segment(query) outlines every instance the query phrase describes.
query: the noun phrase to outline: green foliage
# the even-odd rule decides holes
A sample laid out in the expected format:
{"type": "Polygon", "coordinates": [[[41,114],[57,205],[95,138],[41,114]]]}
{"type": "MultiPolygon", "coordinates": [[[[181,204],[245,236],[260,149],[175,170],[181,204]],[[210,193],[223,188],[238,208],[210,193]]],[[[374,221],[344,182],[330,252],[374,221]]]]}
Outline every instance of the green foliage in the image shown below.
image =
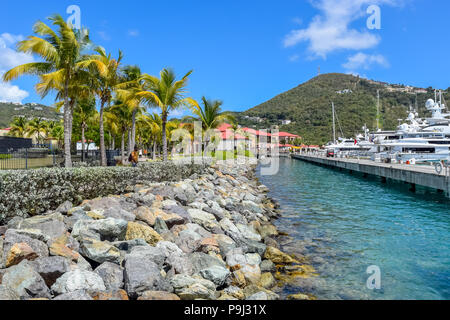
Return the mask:
{"type": "Polygon", "coordinates": [[[42,169],[26,171],[6,171],[0,172],[0,222],[4,222],[15,216],[25,217],[44,213],[48,211],[53,210],[66,201],[70,201],[75,204],[79,204],[82,200],[105,196],[112,194],[120,194],[130,191],[130,188],[137,184],[147,184],[151,182],[172,181],[177,181],[187,178],[195,173],[201,173],[204,167],[200,165],[155,162],[142,164],[138,168],[108,167],[61,169],[42,169]]]}
{"type": "MultiPolygon", "coordinates": [[[[346,137],[354,136],[362,131],[361,128],[366,124],[371,129],[376,129],[377,99],[377,90],[380,90],[381,111],[381,120],[382,128],[386,130],[394,130],[398,125],[398,119],[403,119],[407,117],[410,105],[415,107],[416,101],[416,94],[396,91],[390,92],[385,85],[350,75],[342,74],[326,74],[317,77],[254,108],[236,115],[240,125],[254,127],[258,129],[269,128],[273,125],[280,125],[282,120],[290,119],[292,123],[284,126],[280,126],[280,130],[290,132],[302,136],[304,144],[324,144],[332,139],[332,115],[331,102],[335,103],[337,113],[343,132],[346,137]],[[246,116],[263,118],[263,122],[257,123],[244,117],[246,116]],[[336,93],[349,88],[352,93],[336,93]]],[[[429,115],[425,108],[426,99],[434,98],[434,90],[429,88],[428,93],[417,93],[417,99],[418,113],[423,117],[429,115]]],[[[449,102],[450,94],[444,93],[445,99],[449,102]]],[[[398,85],[389,85],[395,88],[403,88],[398,85]]],[[[339,125],[337,125],[338,132],[340,133],[339,125]]]]}

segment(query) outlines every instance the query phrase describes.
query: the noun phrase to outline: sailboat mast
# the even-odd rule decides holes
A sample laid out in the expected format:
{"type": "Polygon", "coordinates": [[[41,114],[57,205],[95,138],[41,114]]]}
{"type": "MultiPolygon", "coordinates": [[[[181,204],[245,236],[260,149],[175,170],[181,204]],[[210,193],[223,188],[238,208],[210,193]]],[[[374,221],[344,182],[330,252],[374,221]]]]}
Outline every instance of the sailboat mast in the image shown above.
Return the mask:
{"type": "Polygon", "coordinates": [[[334,102],[332,102],[332,106],[333,122],[333,143],[336,143],[336,132],[335,115],[335,109],[334,102]]]}
{"type": "Polygon", "coordinates": [[[379,132],[380,128],[380,93],[378,89],[377,91],[377,129],[379,132]]]}

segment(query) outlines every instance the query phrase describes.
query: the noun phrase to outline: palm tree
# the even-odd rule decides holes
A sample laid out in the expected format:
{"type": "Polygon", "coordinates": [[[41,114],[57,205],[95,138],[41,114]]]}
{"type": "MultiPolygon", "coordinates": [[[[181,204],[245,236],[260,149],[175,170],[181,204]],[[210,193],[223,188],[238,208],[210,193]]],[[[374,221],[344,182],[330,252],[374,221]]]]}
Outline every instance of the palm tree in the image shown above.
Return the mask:
{"type": "Polygon", "coordinates": [[[166,129],[169,113],[174,110],[184,106],[194,106],[198,105],[196,101],[189,97],[185,97],[186,89],[189,77],[192,73],[192,71],[189,72],[177,82],[175,74],[172,69],[163,69],[160,73],[160,78],[159,78],[145,74],[141,77],[141,83],[144,90],[140,91],[136,94],[141,100],[143,102],[152,107],[157,107],[161,109],[161,126],[163,149],[163,160],[168,161],[167,144],[166,129]]]}
{"type": "Polygon", "coordinates": [[[125,154],[125,134],[129,129],[131,125],[131,117],[132,117],[130,109],[125,107],[120,101],[114,101],[113,105],[109,107],[105,110],[105,118],[109,122],[115,123],[118,128],[119,134],[121,134],[121,161],[123,165],[126,161],[125,154]]]}
{"type": "Polygon", "coordinates": [[[102,167],[107,165],[105,142],[104,123],[104,114],[105,106],[109,106],[113,97],[113,93],[117,85],[121,82],[120,65],[123,58],[122,52],[120,51],[117,59],[112,58],[111,54],[106,54],[105,49],[101,47],[97,47],[95,50],[97,54],[90,56],[90,59],[96,60],[96,64],[91,64],[91,71],[96,73],[95,80],[92,85],[93,86],[93,90],[100,100],[100,117],[99,121],[101,162],[102,167]]]}
{"type": "Polygon", "coordinates": [[[144,110],[143,109],[140,104],[141,98],[137,96],[137,93],[144,90],[141,85],[140,81],[141,73],[141,69],[137,66],[125,66],[122,71],[124,74],[124,82],[118,85],[117,86],[117,92],[118,98],[122,100],[127,107],[131,109],[132,113],[132,121],[130,141],[129,146],[130,152],[133,151],[136,144],[136,117],[139,112],[144,110]]]}
{"type": "Polygon", "coordinates": [[[17,48],[18,52],[30,53],[40,56],[44,62],[34,62],[18,66],[5,73],[3,77],[3,81],[11,81],[23,75],[38,75],[41,79],[41,95],[45,95],[51,90],[59,88],[64,105],[64,147],[65,167],[72,167],[71,154],[71,109],[69,91],[72,82],[76,80],[78,72],[96,62],[86,57],[82,57],[81,53],[89,42],[89,39],[87,30],[75,31],[70,27],[60,15],[55,15],[49,18],[53,25],[57,27],[57,31],[52,30],[48,25],[40,21],[35,24],[33,28],[34,33],[42,37],[30,36],[25,40],[18,43],[17,48]]]}
{"type": "Polygon", "coordinates": [[[28,123],[27,130],[27,134],[29,137],[36,136],[36,137],[38,144],[42,143],[45,135],[47,131],[47,123],[41,118],[35,118],[28,123]]]}
{"type": "MultiPolygon", "coordinates": [[[[197,117],[186,117],[187,119],[190,118],[195,121],[200,121],[202,124],[202,129],[206,132],[218,128],[222,123],[228,122],[235,123],[236,121],[235,117],[228,112],[222,112],[221,109],[223,102],[219,100],[209,100],[202,96],[202,102],[203,106],[195,105],[191,107],[191,112],[197,117]]],[[[210,137],[206,137],[205,146],[205,151],[208,146],[210,141],[210,137]]]]}
{"type": "Polygon", "coordinates": [[[82,162],[84,162],[86,154],[85,153],[85,133],[89,126],[92,121],[96,118],[97,112],[95,102],[95,97],[91,97],[88,99],[84,99],[79,102],[76,106],[74,110],[79,118],[81,129],[81,133],[82,155],[82,162]]]}
{"type": "Polygon", "coordinates": [[[10,126],[11,128],[9,134],[11,136],[18,137],[22,138],[25,137],[27,128],[28,122],[24,117],[15,117],[13,121],[10,126]]]}

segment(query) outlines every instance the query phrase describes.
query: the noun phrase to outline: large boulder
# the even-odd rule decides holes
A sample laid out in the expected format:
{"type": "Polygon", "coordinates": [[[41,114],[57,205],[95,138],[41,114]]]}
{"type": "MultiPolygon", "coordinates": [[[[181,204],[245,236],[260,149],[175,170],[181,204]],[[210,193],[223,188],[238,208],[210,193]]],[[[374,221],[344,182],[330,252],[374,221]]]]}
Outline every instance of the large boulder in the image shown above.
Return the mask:
{"type": "Polygon", "coordinates": [[[123,220],[130,222],[135,220],[135,216],[132,212],[136,207],[137,205],[120,198],[112,196],[113,197],[100,198],[85,202],[90,206],[91,210],[96,210],[102,213],[105,217],[108,217],[123,220]]]}
{"type": "Polygon", "coordinates": [[[9,252],[12,247],[17,243],[25,243],[30,246],[35,253],[40,257],[45,257],[49,255],[49,252],[47,246],[43,241],[37,240],[25,235],[20,234],[20,233],[13,229],[8,229],[5,234],[5,237],[3,243],[3,259],[6,259],[9,252]]]}
{"type": "Polygon", "coordinates": [[[129,254],[125,256],[125,268],[124,273],[125,289],[131,298],[136,298],[143,294],[146,291],[167,291],[171,293],[172,289],[169,283],[162,277],[160,268],[158,266],[152,259],[150,255],[141,254],[134,253],[136,254],[129,254]]]}
{"type": "Polygon", "coordinates": [[[108,218],[107,219],[95,220],[80,220],[76,222],[73,228],[72,232],[72,236],[76,238],[92,238],[98,240],[109,240],[107,241],[124,240],[128,225],[128,222],[122,219],[108,218]]]}
{"type": "Polygon", "coordinates": [[[81,290],[94,291],[105,291],[106,289],[102,278],[98,274],[93,272],[78,269],[65,273],[64,275],[57,279],[53,286],[51,287],[52,291],[56,294],[63,294],[81,290]]]}
{"type": "Polygon", "coordinates": [[[57,279],[63,275],[71,270],[71,265],[70,260],[59,256],[53,256],[51,257],[46,257],[37,259],[33,261],[32,265],[35,271],[39,273],[44,280],[46,284],[49,288],[55,283],[57,279]]]}
{"type": "Polygon", "coordinates": [[[227,279],[230,275],[230,271],[226,268],[219,266],[211,266],[211,267],[204,269],[200,271],[200,274],[203,278],[211,281],[219,287],[224,285],[227,279]]]}
{"type": "Polygon", "coordinates": [[[154,246],[160,241],[164,240],[163,239],[155,230],[150,227],[137,223],[133,222],[129,222],[128,227],[126,233],[125,240],[144,239],[149,245],[154,246]]]}
{"type": "Polygon", "coordinates": [[[109,261],[120,265],[121,259],[120,251],[114,246],[104,241],[100,241],[88,239],[85,239],[81,244],[80,248],[80,252],[84,257],[96,262],[100,264],[109,261]]]}
{"type": "Polygon", "coordinates": [[[188,212],[191,217],[193,222],[205,228],[206,230],[211,231],[220,228],[214,215],[198,209],[188,209],[188,212]]]}
{"type": "Polygon", "coordinates": [[[124,284],[124,277],[123,272],[124,274],[123,268],[116,264],[109,262],[105,262],[99,266],[94,271],[102,278],[107,291],[117,290],[123,288],[124,284]]]}
{"type": "Polygon", "coordinates": [[[37,216],[23,220],[18,224],[17,229],[30,229],[39,230],[50,239],[58,238],[62,235],[67,231],[64,222],[63,216],[59,213],[56,213],[45,216],[37,216]]]}
{"type": "Polygon", "coordinates": [[[224,261],[216,257],[200,252],[196,252],[189,255],[189,260],[191,261],[193,268],[194,273],[198,273],[202,270],[215,266],[226,268],[226,265],[224,261]]]}
{"type": "Polygon", "coordinates": [[[1,284],[13,290],[21,299],[42,298],[50,298],[50,294],[49,289],[46,284],[44,280],[39,273],[35,271],[31,262],[24,260],[19,264],[15,266],[8,268],[3,276],[1,284]]]}
{"type": "Polygon", "coordinates": [[[200,299],[211,300],[215,299],[216,286],[213,282],[204,279],[191,277],[187,275],[175,275],[170,279],[170,283],[173,287],[177,295],[183,300],[193,300],[200,299]]]}

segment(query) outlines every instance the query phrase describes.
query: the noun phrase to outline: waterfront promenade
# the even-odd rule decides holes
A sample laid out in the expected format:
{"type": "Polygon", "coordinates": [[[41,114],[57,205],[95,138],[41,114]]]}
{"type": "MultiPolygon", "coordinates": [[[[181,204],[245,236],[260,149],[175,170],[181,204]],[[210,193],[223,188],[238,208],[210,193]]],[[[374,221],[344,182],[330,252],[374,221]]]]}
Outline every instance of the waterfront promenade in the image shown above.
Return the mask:
{"type": "Polygon", "coordinates": [[[316,155],[293,154],[292,158],[330,167],[347,170],[351,172],[359,172],[365,175],[371,175],[381,177],[384,182],[390,179],[411,184],[412,191],[418,185],[431,188],[436,189],[450,197],[450,169],[445,167],[439,175],[433,166],[412,165],[379,163],[369,160],[354,159],[334,158],[328,158],[316,155]]]}

